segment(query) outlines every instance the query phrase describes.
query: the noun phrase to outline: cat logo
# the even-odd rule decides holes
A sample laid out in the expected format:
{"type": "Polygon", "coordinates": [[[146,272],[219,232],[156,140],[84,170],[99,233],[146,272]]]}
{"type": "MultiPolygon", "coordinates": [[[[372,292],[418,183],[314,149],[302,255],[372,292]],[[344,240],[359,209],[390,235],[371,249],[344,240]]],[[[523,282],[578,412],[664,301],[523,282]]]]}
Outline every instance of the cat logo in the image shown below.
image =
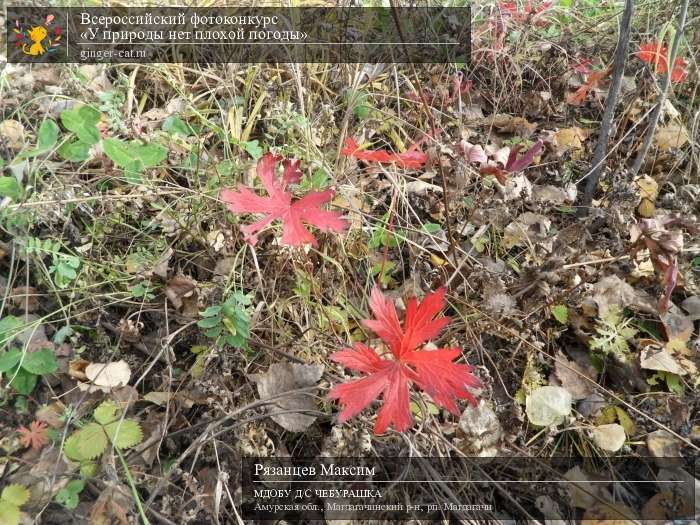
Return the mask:
{"type": "Polygon", "coordinates": [[[50,54],[54,52],[61,46],[62,34],[61,27],[51,22],[54,20],[54,15],[49,14],[45,19],[43,24],[32,26],[24,30],[18,21],[16,21],[14,31],[16,40],[15,44],[17,48],[20,48],[23,54],[32,57],[39,57],[45,54],[50,54]]]}

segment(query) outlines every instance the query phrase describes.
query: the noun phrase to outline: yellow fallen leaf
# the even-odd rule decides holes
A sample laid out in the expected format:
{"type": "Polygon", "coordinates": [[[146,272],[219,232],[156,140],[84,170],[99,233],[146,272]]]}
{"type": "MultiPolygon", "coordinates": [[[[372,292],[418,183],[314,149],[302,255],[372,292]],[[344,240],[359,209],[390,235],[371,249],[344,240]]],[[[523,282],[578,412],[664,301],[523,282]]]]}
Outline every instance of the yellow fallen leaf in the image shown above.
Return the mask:
{"type": "Polygon", "coordinates": [[[651,218],[654,214],[656,209],[654,203],[650,200],[646,198],[643,198],[638,207],[638,212],[640,216],[647,218],[651,218]]]}
{"type": "Polygon", "coordinates": [[[658,183],[652,178],[646,175],[638,178],[635,182],[639,188],[641,198],[647,199],[651,201],[655,201],[658,196],[659,191],[658,188],[658,183]]]}
{"type": "Polygon", "coordinates": [[[689,140],[689,134],[687,128],[681,124],[670,124],[660,128],[655,132],[654,140],[658,148],[663,151],[674,148],[682,148],[689,140]]]}

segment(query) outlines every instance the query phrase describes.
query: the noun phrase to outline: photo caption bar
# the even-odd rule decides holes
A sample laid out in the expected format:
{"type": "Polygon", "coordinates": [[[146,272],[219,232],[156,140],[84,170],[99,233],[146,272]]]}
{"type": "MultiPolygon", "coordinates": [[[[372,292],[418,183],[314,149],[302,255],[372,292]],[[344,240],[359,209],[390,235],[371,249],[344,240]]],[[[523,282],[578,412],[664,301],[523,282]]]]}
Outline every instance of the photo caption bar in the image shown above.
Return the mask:
{"type": "Polygon", "coordinates": [[[450,8],[436,7],[376,7],[214,8],[168,7],[148,8],[61,8],[7,7],[7,56],[10,63],[44,62],[55,63],[351,63],[469,63],[471,42],[469,7],[450,8]]]}

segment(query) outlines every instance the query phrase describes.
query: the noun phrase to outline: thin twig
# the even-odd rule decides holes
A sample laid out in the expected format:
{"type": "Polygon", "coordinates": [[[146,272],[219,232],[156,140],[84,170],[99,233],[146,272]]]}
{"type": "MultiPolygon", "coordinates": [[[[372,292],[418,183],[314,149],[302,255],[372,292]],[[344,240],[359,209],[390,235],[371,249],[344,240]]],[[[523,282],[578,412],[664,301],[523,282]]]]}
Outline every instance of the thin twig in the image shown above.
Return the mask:
{"type": "Polygon", "coordinates": [[[592,167],[586,178],[586,184],[582,204],[578,211],[578,216],[583,217],[587,215],[599,180],[607,150],[609,137],[611,130],[625,66],[633,16],[634,8],[633,0],[626,0],[620,28],[618,41],[614,59],[612,78],[608,93],[605,110],[601,124],[601,128],[593,158],[592,167]]]}
{"type": "Polygon", "coordinates": [[[639,150],[631,170],[631,176],[637,175],[648,152],[666,100],[671,81],[673,66],[675,60],[677,56],[678,50],[685,26],[689,2],[689,0],[683,0],[678,21],[678,26],[672,43],[672,47],[668,58],[667,71],[663,78],[662,83],[655,108],[650,118],[650,122],[642,146],[639,150]]]}

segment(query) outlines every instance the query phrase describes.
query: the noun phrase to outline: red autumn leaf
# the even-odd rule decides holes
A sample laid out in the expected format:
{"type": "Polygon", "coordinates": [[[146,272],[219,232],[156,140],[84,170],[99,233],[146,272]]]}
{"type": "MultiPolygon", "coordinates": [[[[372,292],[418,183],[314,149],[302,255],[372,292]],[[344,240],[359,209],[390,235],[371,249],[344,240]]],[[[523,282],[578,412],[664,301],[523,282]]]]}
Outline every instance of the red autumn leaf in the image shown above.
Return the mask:
{"type": "Polygon", "coordinates": [[[580,58],[573,63],[572,70],[575,72],[584,75],[588,75],[591,71],[592,61],[586,58],[580,58]]]}
{"type": "Polygon", "coordinates": [[[450,317],[435,317],[445,305],[445,287],[427,295],[419,305],[415,297],[409,301],[403,325],[399,321],[394,303],[383,295],[376,286],[372,292],[369,305],[375,319],[365,320],[364,325],[376,333],[392,351],[390,359],[378,355],[375,350],[362,343],[355,343],[353,349],[348,348],[330,355],[332,359],[348,368],[362,373],[365,377],[335,386],[329,393],[330,399],[337,399],[343,408],[338,419],[341,423],[355,416],[382,394],[383,402],[375,424],[375,434],[382,434],[391,425],[398,432],[407,430],[413,423],[409,405],[409,389],[411,382],[432,397],[435,403],[459,416],[457,399],[466,399],[474,405],[476,400],[467,387],[478,388],[481,384],[469,365],[453,363],[461,354],[460,348],[445,348],[433,350],[421,349],[425,342],[436,337],[450,322],[450,317]]]}
{"type": "Polygon", "coordinates": [[[534,145],[519,158],[517,156],[523,144],[514,145],[511,149],[506,164],[503,169],[495,165],[485,165],[480,168],[480,173],[484,175],[492,175],[497,179],[500,184],[505,185],[507,181],[506,175],[509,173],[515,173],[524,170],[533,162],[534,158],[543,146],[543,140],[538,140],[534,145]]]}
{"type": "Polygon", "coordinates": [[[500,9],[518,22],[524,22],[531,19],[536,21],[536,25],[541,26],[546,25],[546,22],[540,20],[536,20],[537,18],[552,7],[553,2],[549,1],[541,3],[539,6],[535,7],[530,0],[529,0],[523,4],[522,9],[519,9],[516,2],[503,2],[499,4],[500,9]]]}
{"type": "Polygon", "coordinates": [[[579,87],[576,92],[568,95],[567,102],[572,105],[579,105],[583,103],[587,97],[588,93],[593,89],[611,72],[612,68],[610,67],[604,70],[591,73],[588,77],[586,83],[579,87]]]}
{"type": "MultiPolygon", "coordinates": [[[[667,73],[668,69],[668,47],[657,42],[647,42],[640,45],[639,50],[636,54],[640,60],[655,67],[658,74],[663,75],[667,73]]],[[[688,62],[683,58],[677,57],[674,61],[671,73],[671,81],[675,83],[683,82],[687,77],[688,73],[687,68],[688,62]]]]}
{"type": "Polygon", "coordinates": [[[345,140],[344,148],[340,151],[343,155],[350,156],[360,160],[384,163],[394,163],[399,166],[407,168],[412,168],[416,169],[421,167],[427,162],[427,154],[417,150],[421,142],[415,143],[408,148],[406,152],[397,154],[386,150],[360,150],[358,143],[350,137],[345,140]]]}
{"type": "Polygon", "coordinates": [[[265,214],[264,219],[241,228],[247,242],[255,246],[258,232],[276,219],[280,219],[283,224],[282,244],[293,246],[301,246],[305,244],[317,245],[316,239],[305,226],[304,222],[324,231],[342,232],[348,228],[349,224],[339,213],[322,210],[320,206],[333,199],[334,189],[318,192],[311,192],[299,199],[293,201],[293,196],[291,192],[286,191],[287,185],[299,182],[302,174],[299,168],[299,161],[284,160],[284,171],[280,181],[274,173],[277,164],[282,158],[268,153],[259,160],[257,166],[257,173],[269,195],[268,197],[259,196],[249,188],[241,186],[235,191],[224,189],[221,194],[221,199],[227,203],[229,210],[236,214],[247,213],[265,214]]]}
{"type": "Polygon", "coordinates": [[[49,442],[48,435],[48,427],[44,422],[36,420],[31,422],[29,429],[21,425],[17,430],[21,434],[20,443],[25,447],[30,447],[35,450],[39,450],[49,442]]]}

